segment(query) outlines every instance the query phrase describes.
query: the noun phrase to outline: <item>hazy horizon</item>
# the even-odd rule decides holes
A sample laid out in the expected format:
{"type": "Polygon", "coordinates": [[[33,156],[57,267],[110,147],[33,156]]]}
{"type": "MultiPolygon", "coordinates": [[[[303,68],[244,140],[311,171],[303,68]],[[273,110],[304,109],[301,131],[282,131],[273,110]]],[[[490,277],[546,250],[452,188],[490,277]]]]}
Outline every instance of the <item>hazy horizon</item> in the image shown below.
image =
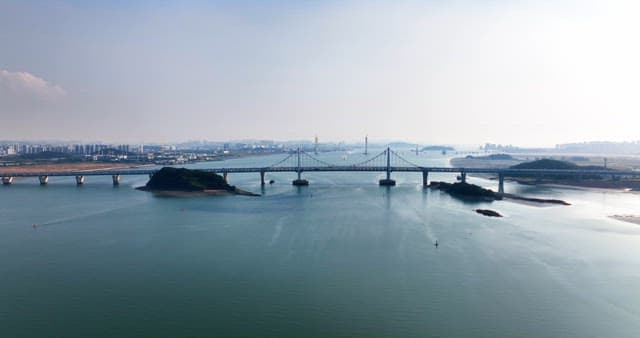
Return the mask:
{"type": "MultiPolygon", "coordinates": [[[[277,143],[296,144],[294,143],[307,144],[313,144],[315,139],[272,139],[262,138],[258,139],[250,138],[239,138],[235,139],[228,139],[174,140],[160,142],[151,140],[136,142],[127,142],[96,140],[52,139],[0,139],[0,144],[22,143],[37,144],[103,144],[108,145],[125,144],[134,145],[138,144],[143,145],[177,145],[191,143],[233,143],[256,142],[264,141],[277,143]]],[[[405,143],[412,146],[449,146],[467,149],[474,148],[488,144],[492,144],[502,146],[511,146],[516,148],[529,149],[552,149],[559,145],[568,144],[595,143],[612,143],[616,144],[627,143],[640,143],[640,140],[618,142],[608,141],[585,141],[561,143],[546,145],[532,146],[508,143],[502,144],[492,142],[474,143],[433,143],[427,142],[419,143],[398,139],[375,139],[369,138],[368,142],[370,146],[377,146],[386,145],[394,143],[405,143]]],[[[364,148],[364,138],[359,140],[355,139],[345,140],[318,140],[319,144],[338,144],[343,143],[350,146],[361,144],[364,148]]]]}
{"type": "Polygon", "coordinates": [[[317,134],[321,142],[357,142],[369,134],[370,140],[400,140],[420,144],[475,144],[494,143],[533,147],[585,141],[638,141],[636,127],[640,105],[634,90],[640,74],[640,46],[634,43],[640,24],[634,17],[640,5],[632,1],[452,1],[311,2],[211,1],[141,1],[106,3],[74,1],[0,1],[0,117],[0,139],[47,139],[113,143],[165,143],[192,140],[237,140],[241,139],[310,140],[317,134]]]}

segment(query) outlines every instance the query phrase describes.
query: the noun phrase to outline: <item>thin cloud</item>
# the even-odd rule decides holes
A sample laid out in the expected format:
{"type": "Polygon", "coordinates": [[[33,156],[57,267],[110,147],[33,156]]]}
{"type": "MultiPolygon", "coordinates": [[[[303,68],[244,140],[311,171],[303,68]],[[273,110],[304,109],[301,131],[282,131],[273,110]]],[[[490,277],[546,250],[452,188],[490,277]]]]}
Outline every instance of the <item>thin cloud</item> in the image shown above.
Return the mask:
{"type": "Polygon", "coordinates": [[[28,72],[12,72],[5,70],[0,70],[0,93],[4,93],[5,95],[32,96],[43,99],[54,99],[66,95],[66,91],[61,87],[48,82],[45,80],[28,72]]]}

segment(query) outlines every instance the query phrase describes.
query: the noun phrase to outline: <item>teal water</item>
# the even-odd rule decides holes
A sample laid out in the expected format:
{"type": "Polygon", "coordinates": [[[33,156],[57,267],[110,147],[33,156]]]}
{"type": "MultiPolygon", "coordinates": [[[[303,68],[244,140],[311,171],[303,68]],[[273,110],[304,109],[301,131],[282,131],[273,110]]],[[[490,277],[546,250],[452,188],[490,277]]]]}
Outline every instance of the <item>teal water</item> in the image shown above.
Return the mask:
{"type": "MultiPolygon", "coordinates": [[[[146,183],[146,177],[124,177],[121,187],[111,187],[110,178],[89,177],[84,187],[76,187],[72,178],[53,178],[48,186],[40,187],[34,178],[16,181],[11,187],[0,187],[0,337],[207,337],[216,336],[313,337],[349,336],[384,337],[464,336],[481,337],[513,336],[530,337],[638,337],[640,329],[640,226],[607,218],[613,214],[640,214],[640,195],[620,192],[506,185],[506,191],[568,200],[573,206],[535,207],[506,201],[470,203],[421,187],[421,174],[393,174],[399,185],[390,189],[377,187],[377,173],[305,173],[312,185],[303,189],[291,186],[292,174],[267,174],[277,183],[265,186],[262,197],[228,196],[223,197],[161,198],[132,188],[146,183]],[[471,209],[487,207],[505,214],[503,219],[479,216],[471,209]]],[[[198,164],[191,167],[268,164],[281,155],[198,164]]],[[[250,191],[261,192],[258,174],[236,174],[229,177],[231,183],[250,191]]],[[[446,165],[449,159],[434,153],[427,158],[402,154],[419,164],[446,165]]],[[[333,162],[356,160],[364,155],[335,153],[318,155],[333,162]]],[[[469,181],[496,189],[496,182],[471,177],[469,181]]],[[[429,179],[454,181],[454,174],[431,174],[429,179]]]]}

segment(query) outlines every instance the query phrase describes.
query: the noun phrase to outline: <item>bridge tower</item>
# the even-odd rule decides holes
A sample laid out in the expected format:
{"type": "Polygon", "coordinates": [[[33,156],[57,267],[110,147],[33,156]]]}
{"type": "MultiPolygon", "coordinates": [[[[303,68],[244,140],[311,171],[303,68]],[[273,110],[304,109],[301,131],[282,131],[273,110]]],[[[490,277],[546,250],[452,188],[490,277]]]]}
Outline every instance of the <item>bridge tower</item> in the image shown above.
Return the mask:
{"type": "Polygon", "coordinates": [[[314,149],[314,154],[316,154],[317,156],[318,152],[318,137],[316,134],[315,138],[314,149]]]}
{"type": "Polygon", "coordinates": [[[297,168],[296,166],[297,178],[291,183],[295,186],[308,186],[309,184],[308,180],[304,179],[301,178],[302,169],[301,164],[301,152],[299,147],[297,150],[297,168]]]}
{"type": "Polygon", "coordinates": [[[390,176],[391,172],[391,152],[389,146],[386,150],[386,178],[384,179],[379,180],[379,185],[382,186],[395,186],[396,184],[395,180],[392,180],[390,176]]]}

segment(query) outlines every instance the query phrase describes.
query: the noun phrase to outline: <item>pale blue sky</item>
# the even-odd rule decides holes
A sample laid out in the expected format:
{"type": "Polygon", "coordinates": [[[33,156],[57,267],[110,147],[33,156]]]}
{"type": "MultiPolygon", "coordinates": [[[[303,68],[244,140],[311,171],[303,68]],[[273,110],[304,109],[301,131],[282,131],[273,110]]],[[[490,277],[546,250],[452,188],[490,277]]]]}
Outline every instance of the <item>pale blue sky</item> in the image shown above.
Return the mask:
{"type": "Polygon", "coordinates": [[[172,141],[195,139],[219,140],[253,138],[288,139],[359,140],[367,133],[371,139],[400,139],[421,143],[509,143],[525,145],[552,145],[556,143],[589,140],[637,140],[640,105],[637,92],[640,76],[637,14],[640,8],[635,1],[238,1],[113,1],[108,3],[79,1],[0,1],[0,139],[38,139],[47,138],[113,142],[172,141]]]}

